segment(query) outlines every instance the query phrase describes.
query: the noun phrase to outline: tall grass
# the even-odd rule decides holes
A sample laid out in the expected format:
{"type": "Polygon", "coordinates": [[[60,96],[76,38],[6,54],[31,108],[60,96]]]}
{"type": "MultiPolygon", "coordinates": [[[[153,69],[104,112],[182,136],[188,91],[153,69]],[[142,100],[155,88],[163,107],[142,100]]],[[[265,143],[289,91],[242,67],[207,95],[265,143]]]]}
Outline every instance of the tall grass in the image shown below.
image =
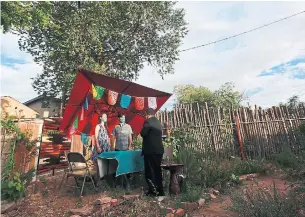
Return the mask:
{"type": "Polygon", "coordinates": [[[287,195],[280,193],[274,185],[272,190],[268,191],[263,189],[255,190],[249,190],[249,189],[245,192],[239,192],[232,195],[232,204],[231,210],[237,213],[242,217],[297,217],[301,216],[301,210],[305,210],[305,203],[304,198],[302,198],[293,192],[292,191],[287,195]]]}
{"type": "Polygon", "coordinates": [[[208,159],[204,154],[192,149],[188,149],[182,148],[178,153],[176,158],[176,162],[184,164],[184,169],[183,171],[186,176],[187,185],[200,186],[203,188],[209,188],[217,186],[221,186],[231,179],[233,173],[236,177],[237,176],[245,174],[262,172],[264,169],[263,165],[263,161],[251,160],[243,161],[239,159],[235,159],[227,160],[217,158],[217,157],[208,159]]]}
{"type": "Polygon", "coordinates": [[[288,150],[287,150],[273,156],[272,159],[277,165],[283,169],[293,169],[299,171],[300,171],[304,170],[305,166],[305,153],[301,153],[297,155],[292,152],[288,150]]]}

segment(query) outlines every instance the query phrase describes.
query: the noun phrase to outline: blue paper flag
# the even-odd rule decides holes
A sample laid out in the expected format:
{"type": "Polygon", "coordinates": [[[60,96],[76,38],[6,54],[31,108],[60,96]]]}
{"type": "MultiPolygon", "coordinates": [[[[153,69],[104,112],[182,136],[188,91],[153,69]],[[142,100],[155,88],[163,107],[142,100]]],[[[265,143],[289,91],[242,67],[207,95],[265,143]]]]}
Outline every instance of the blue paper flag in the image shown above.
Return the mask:
{"type": "Polygon", "coordinates": [[[88,110],[88,99],[86,95],[85,101],[83,105],[84,109],[87,110],[88,110]]]}
{"type": "Polygon", "coordinates": [[[121,98],[120,105],[122,108],[127,109],[129,107],[131,100],[131,96],[122,94],[121,98]]]}
{"type": "Polygon", "coordinates": [[[85,145],[88,143],[89,135],[82,133],[81,134],[81,140],[84,146],[85,145]]]}

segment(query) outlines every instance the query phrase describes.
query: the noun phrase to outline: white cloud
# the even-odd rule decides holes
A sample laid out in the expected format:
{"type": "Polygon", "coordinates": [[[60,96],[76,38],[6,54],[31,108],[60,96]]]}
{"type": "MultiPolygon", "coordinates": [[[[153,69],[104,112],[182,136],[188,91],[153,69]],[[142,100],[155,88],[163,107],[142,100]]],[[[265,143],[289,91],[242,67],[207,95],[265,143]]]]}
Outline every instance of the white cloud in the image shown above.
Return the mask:
{"type": "Polygon", "coordinates": [[[32,59],[31,55],[25,52],[26,51],[21,51],[19,48],[18,41],[19,37],[17,35],[11,34],[2,34],[1,32],[1,55],[12,58],[17,59],[22,59],[27,61],[31,61],[32,59]]]}
{"type": "MultiPolygon", "coordinates": [[[[300,84],[305,83],[305,80],[295,79],[291,78],[291,69],[287,69],[286,73],[282,76],[256,77],[262,72],[282,63],[288,62],[300,56],[304,55],[305,41],[305,29],[303,26],[305,22],[305,14],[284,21],[248,34],[210,46],[192,50],[181,53],[180,60],[176,65],[175,75],[166,77],[164,82],[159,77],[146,74],[141,76],[138,82],[153,87],[168,91],[173,89],[173,85],[189,83],[206,86],[210,88],[215,89],[225,82],[230,81],[235,82],[237,88],[242,91],[254,89],[261,86],[264,90],[250,98],[250,102],[255,103],[264,107],[273,105],[304,89],[300,84]]],[[[236,4],[230,7],[229,1],[223,4],[217,3],[209,3],[209,7],[205,7],[206,2],[183,2],[187,9],[191,8],[191,11],[187,11],[186,18],[189,24],[190,32],[184,41],[183,49],[197,45],[202,44],[236,34],[290,15],[299,12],[301,8],[305,8],[305,2],[290,3],[284,2],[271,3],[263,2],[249,2],[236,4]],[[231,14],[236,10],[243,10],[235,12],[242,17],[235,17],[230,20],[229,15],[225,16],[228,21],[219,19],[212,22],[231,22],[229,29],[224,28],[219,32],[203,30],[199,21],[208,25],[211,19],[219,17],[219,13],[224,10],[226,4],[231,11],[227,11],[227,14],[231,14]],[[210,8],[214,5],[223,5],[218,8],[210,8]]],[[[305,100],[304,94],[301,98],[305,100]]]]}
{"type": "Polygon", "coordinates": [[[28,100],[37,96],[31,84],[32,82],[31,78],[36,77],[37,73],[42,71],[42,67],[38,65],[32,61],[29,62],[25,64],[15,64],[13,68],[2,65],[1,66],[1,95],[4,96],[11,96],[20,101],[20,102],[24,102],[28,100]]]}
{"type": "MultiPolygon", "coordinates": [[[[225,82],[230,81],[235,82],[237,88],[242,91],[255,89],[260,87],[264,90],[252,96],[250,102],[264,107],[276,104],[299,92],[304,89],[305,80],[291,78],[293,68],[287,68],[283,75],[257,77],[260,73],[280,64],[288,62],[298,57],[305,55],[305,30],[304,26],[305,20],[305,13],[259,30],[213,45],[180,53],[180,59],[175,66],[175,74],[166,76],[164,81],[157,75],[155,69],[148,67],[144,69],[137,83],[172,93],[174,85],[181,84],[192,84],[206,86],[212,89],[216,89],[225,82]]],[[[185,38],[181,47],[183,49],[203,44],[230,36],[282,18],[298,12],[305,8],[305,2],[178,2],[177,6],[186,8],[186,19],[189,24],[189,33],[185,38]]],[[[30,78],[42,70],[31,61],[27,64],[18,66],[14,69],[2,66],[1,70],[3,74],[2,82],[8,82],[11,86],[3,85],[2,92],[23,101],[37,95],[32,90],[30,78]]],[[[16,36],[4,35],[2,38],[1,49],[4,55],[28,59],[29,55],[19,51],[16,36]]],[[[304,68],[304,63],[299,63],[298,68],[304,68]]],[[[305,100],[305,94],[300,98],[305,100]]]]}

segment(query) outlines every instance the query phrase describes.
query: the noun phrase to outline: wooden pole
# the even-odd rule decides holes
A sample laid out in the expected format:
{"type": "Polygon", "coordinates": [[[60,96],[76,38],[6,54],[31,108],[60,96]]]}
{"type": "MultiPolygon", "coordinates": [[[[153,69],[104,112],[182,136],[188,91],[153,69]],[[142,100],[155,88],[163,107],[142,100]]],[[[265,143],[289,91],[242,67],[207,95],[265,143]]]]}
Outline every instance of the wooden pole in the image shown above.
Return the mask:
{"type": "Polygon", "coordinates": [[[241,155],[241,159],[243,160],[245,159],[243,145],[241,136],[240,131],[240,126],[238,116],[236,116],[235,119],[237,133],[240,149],[241,155]]]}

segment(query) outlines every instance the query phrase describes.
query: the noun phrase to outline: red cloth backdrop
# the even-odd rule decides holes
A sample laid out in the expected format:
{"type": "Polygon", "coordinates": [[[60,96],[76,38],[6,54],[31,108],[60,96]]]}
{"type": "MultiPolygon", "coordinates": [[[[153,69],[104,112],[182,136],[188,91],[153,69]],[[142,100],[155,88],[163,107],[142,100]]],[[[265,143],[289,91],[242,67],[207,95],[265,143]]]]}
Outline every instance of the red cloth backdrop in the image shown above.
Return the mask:
{"type": "Polygon", "coordinates": [[[76,134],[83,133],[93,135],[94,133],[95,127],[99,120],[98,119],[99,114],[106,113],[108,117],[108,125],[110,133],[114,127],[119,121],[117,117],[118,113],[121,112],[125,114],[127,123],[132,127],[133,131],[136,135],[140,133],[144,120],[145,120],[144,115],[145,110],[148,106],[147,97],[156,97],[157,101],[157,107],[155,110],[156,113],[171,96],[171,94],[152,89],[135,83],[114,78],[98,74],[82,69],[80,69],[75,81],[68,101],[65,108],[63,119],[61,123],[60,130],[69,133],[75,119],[78,115],[78,129],[76,130],[76,134]],[[124,109],[120,107],[120,95],[115,105],[113,106],[108,105],[107,99],[108,93],[108,89],[122,94],[133,96],[128,109],[124,109]],[[98,100],[94,99],[91,92],[92,85],[99,86],[106,88],[102,98],[98,100]],[[143,111],[136,111],[134,103],[134,96],[139,97],[146,97],[143,111]],[[82,107],[85,101],[87,96],[89,107],[88,105],[88,110],[83,109],[84,113],[82,121],[81,118],[82,107]]]}

